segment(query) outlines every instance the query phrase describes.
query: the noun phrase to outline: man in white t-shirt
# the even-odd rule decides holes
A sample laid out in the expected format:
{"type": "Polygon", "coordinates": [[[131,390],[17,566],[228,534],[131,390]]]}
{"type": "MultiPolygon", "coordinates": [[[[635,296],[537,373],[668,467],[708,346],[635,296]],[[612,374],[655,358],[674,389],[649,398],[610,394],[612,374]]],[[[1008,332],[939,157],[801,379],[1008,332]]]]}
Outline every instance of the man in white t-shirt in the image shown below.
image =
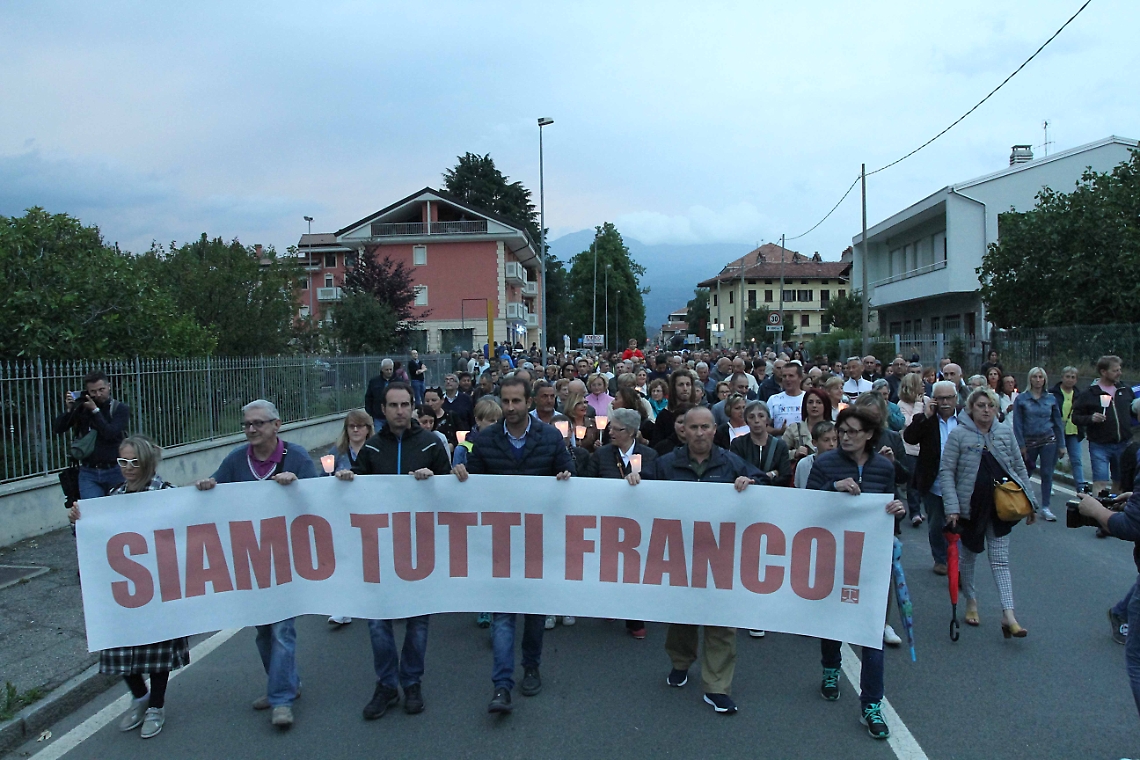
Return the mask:
{"type": "Polygon", "coordinates": [[[846,363],[845,370],[848,378],[843,385],[843,393],[854,399],[861,394],[872,390],[872,383],[863,378],[864,366],[863,360],[859,356],[849,357],[846,363]]]}
{"type": "Polygon", "coordinates": [[[797,359],[785,364],[781,371],[781,378],[782,392],[772,395],[767,402],[770,412],[772,426],[776,435],[782,435],[788,424],[796,424],[802,420],[801,412],[804,393],[802,389],[803,373],[803,366],[797,359]]]}

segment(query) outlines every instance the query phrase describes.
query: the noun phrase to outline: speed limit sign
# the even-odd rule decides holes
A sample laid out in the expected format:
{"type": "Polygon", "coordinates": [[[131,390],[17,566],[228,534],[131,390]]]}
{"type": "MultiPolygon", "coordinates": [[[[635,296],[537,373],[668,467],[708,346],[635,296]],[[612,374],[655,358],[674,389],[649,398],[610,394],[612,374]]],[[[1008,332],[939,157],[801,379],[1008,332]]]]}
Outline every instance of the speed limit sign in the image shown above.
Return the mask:
{"type": "Polygon", "coordinates": [[[770,312],[767,316],[767,332],[782,332],[782,316],[780,312],[770,312]]]}

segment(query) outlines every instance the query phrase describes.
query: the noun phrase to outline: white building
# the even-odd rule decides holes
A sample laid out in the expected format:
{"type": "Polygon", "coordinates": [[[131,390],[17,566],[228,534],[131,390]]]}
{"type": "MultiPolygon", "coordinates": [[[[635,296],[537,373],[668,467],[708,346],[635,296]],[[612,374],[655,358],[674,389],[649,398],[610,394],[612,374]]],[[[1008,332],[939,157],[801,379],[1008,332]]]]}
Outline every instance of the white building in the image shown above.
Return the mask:
{"type": "Polygon", "coordinates": [[[1137,140],[1112,136],[1089,144],[1034,160],[1030,146],[1014,146],[1009,167],[969,181],[947,186],[867,230],[868,256],[864,257],[860,235],[853,237],[854,257],[851,282],[857,289],[862,281],[862,266],[867,264],[869,307],[877,313],[880,335],[945,334],[986,337],[988,330],[977,270],[989,245],[999,239],[998,215],[1013,210],[1021,212],[1034,209],[1038,192],[1045,186],[1059,192],[1071,192],[1087,167],[1101,174],[1130,159],[1130,151],[1138,146],[1137,140]]]}

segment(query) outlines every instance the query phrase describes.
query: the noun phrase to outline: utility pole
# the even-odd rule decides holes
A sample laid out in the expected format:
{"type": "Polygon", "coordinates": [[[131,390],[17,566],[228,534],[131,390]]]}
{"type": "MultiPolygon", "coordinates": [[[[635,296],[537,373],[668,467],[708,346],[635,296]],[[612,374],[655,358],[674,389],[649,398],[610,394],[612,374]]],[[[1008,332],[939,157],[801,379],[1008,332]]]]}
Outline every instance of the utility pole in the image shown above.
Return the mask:
{"type": "Polygon", "coordinates": [[[593,293],[592,327],[591,336],[596,335],[596,312],[597,300],[596,295],[598,255],[597,244],[597,232],[593,243],[594,251],[593,293]]]}
{"type": "Polygon", "coordinates": [[[869,337],[868,333],[869,313],[868,275],[869,255],[867,244],[867,206],[866,183],[866,166],[864,162],[861,166],[862,223],[861,244],[862,257],[861,270],[862,324],[862,355],[867,355],[869,348],[869,337]]]}
{"type": "MultiPolygon", "coordinates": [[[[609,315],[608,308],[608,274],[610,270],[610,266],[608,262],[605,271],[605,324],[604,328],[609,336],[608,327],[608,319],[609,315]]],[[[604,344],[609,345],[608,339],[604,344]]]]}
{"type": "Polygon", "coordinates": [[[553,124],[553,118],[544,117],[538,119],[538,124],[540,136],[540,269],[541,276],[540,311],[540,323],[539,327],[540,337],[539,345],[541,354],[541,364],[545,366],[549,339],[547,328],[547,301],[546,233],[544,203],[543,143],[542,127],[553,124]]]}
{"type": "Polygon", "coordinates": [[[779,311],[781,322],[781,331],[778,335],[777,340],[777,354],[782,349],[784,324],[784,298],[785,276],[785,251],[786,234],[781,234],[781,261],[780,290],[779,311]]]}

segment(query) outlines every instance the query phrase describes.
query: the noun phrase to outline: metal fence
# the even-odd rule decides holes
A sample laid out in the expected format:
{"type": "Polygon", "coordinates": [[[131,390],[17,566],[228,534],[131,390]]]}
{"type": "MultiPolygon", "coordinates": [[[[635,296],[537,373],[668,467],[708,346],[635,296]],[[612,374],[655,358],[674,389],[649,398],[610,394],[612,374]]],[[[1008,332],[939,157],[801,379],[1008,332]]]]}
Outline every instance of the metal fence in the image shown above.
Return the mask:
{"type": "MultiPolygon", "coordinates": [[[[33,361],[0,363],[0,483],[49,473],[67,466],[71,433],[53,434],[53,421],[66,410],[65,393],[82,389],[84,376],[97,368],[109,375],[113,397],[131,406],[130,432],[145,433],[167,448],[240,433],[241,406],[256,398],[268,399],[277,405],[283,422],[295,422],[362,407],[368,380],[379,373],[382,356],[284,356],[92,361],[33,361]]],[[[428,368],[428,384],[439,384],[453,361],[447,356],[431,355],[420,358],[428,368]]],[[[394,360],[407,366],[408,356],[390,356],[394,360]]]]}
{"type": "Polygon", "coordinates": [[[1082,380],[1096,378],[1095,364],[1100,356],[1117,354],[1122,360],[1125,379],[1132,385],[1140,380],[1140,324],[1116,324],[1109,325],[1073,326],[1042,328],[1024,328],[1008,330],[993,330],[990,341],[999,352],[1002,367],[1019,375],[1019,382],[1025,382],[1020,376],[1036,365],[1044,368],[1052,381],[1060,378],[1060,370],[1067,365],[1076,367],[1082,380]]]}

